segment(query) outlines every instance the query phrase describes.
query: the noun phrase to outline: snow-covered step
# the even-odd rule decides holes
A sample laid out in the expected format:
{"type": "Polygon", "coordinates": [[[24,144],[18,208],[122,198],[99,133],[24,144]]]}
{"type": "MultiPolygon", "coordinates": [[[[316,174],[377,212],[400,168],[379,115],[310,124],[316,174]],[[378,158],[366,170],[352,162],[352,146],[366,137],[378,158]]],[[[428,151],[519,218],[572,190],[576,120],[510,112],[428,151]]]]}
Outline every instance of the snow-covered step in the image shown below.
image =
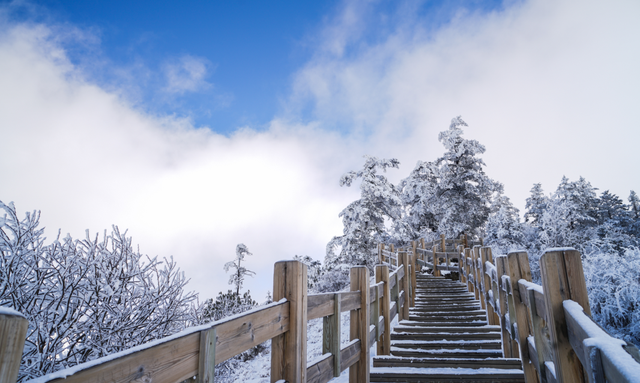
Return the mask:
{"type": "Polygon", "coordinates": [[[421,358],[409,357],[387,356],[378,356],[373,358],[373,367],[405,367],[428,368],[436,368],[440,367],[451,368],[472,368],[476,369],[483,368],[514,369],[520,369],[521,365],[520,359],[508,358],[487,358],[483,359],[469,358],[443,358],[425,357],[421,358]]]}
{"type": "Polygon", "coordinates": [[[394,331],[400,333],[414,332],[418,333],[427,332],[436,332],[459,333],[496,333],[500,334],[500,326],[494,325],[490,325],[470,327],[464,326],[446,327],[416,326],[404,325],[404,322],[394,328],[394,331]]]}
{"type": "Polygon", "coordinates": [[[455,349],[470,350],[491,349],[502,350],[501,340],[422,340],[396,340],[391,343],[392,347],[407,349],[423,349],[427,350],[440,349],[455,349]]]}
{"type": "Polygon", "coordinates": [[[474,349],[470,350],[462,349],[415,349],[409,348],[391,347],[391,355],[402,357],[417,357],[424,358],[429,357],[438,358],[460,358],[465,359],[474,358],[478,359],[493,358],[500,358],[503,354],[501,349],[474,349]]]}
{"type": "Polygon", "coordinates": [[[510,382],[513,383],[524,382],[524,373],[520,370],[516,370],[488,368],[475,369],[467,368],[415,368],[407,367],[401,368],[387,367],[371,368],[370,382],[401,382],[412,383],[416,382],[425,383],[460,383],[464,382],[485,383],[510,382]]]}
{"type": "Polygon", "coordinates": [[[468,333],[446,332],[391,332],[391,341],[398,340],[501,340],[501,334],[497,332],[481,333],[468,333]]]}

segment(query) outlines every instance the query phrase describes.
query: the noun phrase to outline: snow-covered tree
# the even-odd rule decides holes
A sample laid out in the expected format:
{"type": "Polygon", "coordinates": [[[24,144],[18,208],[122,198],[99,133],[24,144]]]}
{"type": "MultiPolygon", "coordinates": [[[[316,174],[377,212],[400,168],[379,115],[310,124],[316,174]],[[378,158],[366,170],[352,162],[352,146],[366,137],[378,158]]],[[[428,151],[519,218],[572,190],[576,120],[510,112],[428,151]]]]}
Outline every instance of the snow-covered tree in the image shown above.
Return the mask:
{"type": "Polygon", "coordinates": [[[245,257],[252,255],[244,244],[238,244],[236,248],[236,257],[233,261],[227,262],[224,266],[225,273],[230,271],[228,270],[233,270],[229,280],[228,284],[235,285],[236,289],[236,295],[240,296],[240,290],[244,282],[246,276],[252,276],[256,273],[247,269],[243,266],[241,264],[245,257]]]}
{"type": "Polygon", "coordinates": [[[228,316],[234,315],[251,309],[257,306],[257,302],[253,300],[250,294],[250,291],[246,291],[242,296],[231,290],[226,293],[220,292],[215,300],[210,298],[205,301],[203,305],[200,321],[201,323],[205,323],[219,320],[228,316]]]}
{"type": "Polygon", "coordinates": [[[405,206],[405,210],[402,219],[409,230],[406,240],[415,240],[419,238],[427,238],[438,231],[438,222],[435,215],[437,202],[435,198],[439,172],[437,166],[432,162],[428,162],[418,161],[416,166],[407,178],[403,179],[400,183],[401,196],[405,206]]]}
{"type": "Polygon", "coordinates": [[[335,268],[341,265],[349,266],[354,265],[365,265],[372,269],[376,261],[376,254],[377,244],[386,240],[390,237],[385,221],[395,222],[401,217],[403,206],[397,188],[382,175],[378,174],[378,170],[386,171],[387,168],[399,168],[399,162],[395,159],[379,159],[375,157],[365,156],[366,160],[363,169],[357,172],[353,171],[344,174],[340,180],[340,186],[351,186],[356,179],[362,179],[360,186],[361,198],[348,205],[339,215],[344,222],[343,236],[334,237],[327,246],[327,255],[324,263],[331,268],[335,268]]]}
{"type": "Polygon", "coordinates": [[[485,244],[492,247],[495,254],[506,254],[510,251],[522,248],[524,244],[524,235],[523,228],[520,222],[519,210],[513,206],[508,197],[500,195],[496,197],[492,207],[493,211],[489,217],[485,229],[485,244]]]}
{"type": "Polygon", "coordinates": [[[542,216],[544,212],[548,207],[550,202],[550,198],[544,195],[541,183],[537,183],[532,187],[531,191],[531,196],[526,199],[526,205],[525,220],[533,225],[539,225],[542,216]]]}
{"type": "Polygon", "coordinates": [[[308,291],[312,292],[316,292],[316,285],[318,284],[324,273],[324,270],[320,261],[315,260],[307,255],[303,256],[295,255],[293,259],[304,263],[307,267],[307,283],[308,291]]]}
{"type": "Polygon", "coordinates": [[[83,241],[59,237],[49,245],[44,244],[43,229],[39,227],[39,213],[35,212],[26,215],[23,221],[19,219],[13,204],[6,205],[0,201],[0,208],[5,214],[0,219],[0,306],[8,306],[24,314],[30,322],[21,365],[19,382],[85,362],[178,332],[195,320],[192,303],[196,298],[196,294],[184,292],[187,281],[172,259],[161,261],[141,254],[133,249],[131,238],[114,227],[112,232],[102,238],[88,236],[83,241]]]}
{"type": "Polygon", "coordinates": [[[468,125],[459,117],[455,117],[451,122],[449,129],[439,134],[439,140],[446,148],[445,154],[435,162],[438,168],[438,183],[435,189],[434,214],[438,223],[438,234],[444,234],[450,238],[458,237],[462,233],[469,235],[478,235],[488,218],[493,194],[502,192],[502,185],[488,177],[484,172],[485,162],[477,156],[485,152],[485,147],[475,140],[467,140],[462,137],[463,131],[461,127],[468,125]]]}

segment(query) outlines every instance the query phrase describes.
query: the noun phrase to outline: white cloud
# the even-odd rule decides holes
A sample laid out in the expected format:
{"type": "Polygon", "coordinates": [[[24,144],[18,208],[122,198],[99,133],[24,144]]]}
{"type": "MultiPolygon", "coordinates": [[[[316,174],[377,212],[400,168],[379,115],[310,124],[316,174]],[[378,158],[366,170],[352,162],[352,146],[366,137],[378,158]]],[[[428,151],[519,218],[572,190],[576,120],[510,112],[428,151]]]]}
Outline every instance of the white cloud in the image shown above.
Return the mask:
{"type": "MultiPolygon", "coordinates": [[[[128,229],[143,252],[164,257],[173,254],[204,299],[227,287],[222,265],[233,257],[236,243],[244,242],[255,255],[248,266],[259,274],[246,284],[259,300],[271,285],[272,262],[304,253],[322,259],[327,241],[342,230],[337,213],[358,194],[356,189],[338,188],[339,175],[360,165],[364,154],[401,159],[401,170],[387,173],[394,181],[408,174],[416,161],[437,158],[443,150],[436,137],[458,113],[470,124],[466,134],[487,146],[488,175],[504,183],[507,194],[521,207],[533,182],[540,182],[550,192],[565,174],[573,179],[582,174],[597,187],[608,188],[626,198],[629,188],[639,188],[634,169],[640,161],[637,106],[640,99],[640,46],[634,41],[640,34],[636,2],[536,1],[510,4],[505,11],[487,14],[461,13],[451,24],[432,33],[406,12],[400,12],[385,23],[388,32],[374,42],[361,43],[361,38],[379,19],[368,3],[348,2],[319,34],[318,52],[294,77],[294,90],[284,116],[274,118],[265,132],[243,129],[228,137],[195,127],[188,119],[150,116],[131,106],[126,100],[83,79],[47,26],[4,25],[0,32],[0,200],[15,201],[19,211],[41,209],[50,240],[59,227],[79,238],[87,227],[94,233],[116,224],[128,229]],[[299,124],[299,109],[311,105],[315,122],[299,124]],[[351,128],[343,135],[327,128],[336,126],[351,128]]],[[[207,61],[191,57],[178,60],[167,74],[167,89],[180,93],[206,87],[207,61]]]]}
{"type": "Polygon", "coordinates": [[[164,67],[164,72],[166,79],[166,86],[164,90],[169,93],[182,94],[186,92],[192,92],[207,88],[212,85],[206,81],[207,69],[210,65],[206,59],[185,55],[174,61],[166,63],[164,67]]]}

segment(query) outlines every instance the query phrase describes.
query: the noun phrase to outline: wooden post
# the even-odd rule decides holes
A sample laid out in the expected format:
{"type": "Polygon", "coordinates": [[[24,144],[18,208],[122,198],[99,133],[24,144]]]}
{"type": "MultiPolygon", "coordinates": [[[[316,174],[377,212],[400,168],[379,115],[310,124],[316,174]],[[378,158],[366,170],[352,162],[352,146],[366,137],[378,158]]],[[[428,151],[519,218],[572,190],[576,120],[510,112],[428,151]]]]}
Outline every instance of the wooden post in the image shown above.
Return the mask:
{"type": "Polygon", "coordinates": [[[369,289],[370,285],[369,280],[369,270],[364,266],[351,267],[350,274],[350,283],[351,291],[361,291],[360,309],[352,310],[350,314],[350,332],[351,340],[359,339],[361,348],[359,360],[349,368],[349,383],[368,383],[370,378],[369,375],[370,355],[368,342],[369,336],[369,289]]]}
{"type": "Polygon", "coordinates": [[[28,327],[28,321],[23,315],[16,311],[6,309],[0,312],[0,382],[15,383],[17,380],[28,327]]]}
{"type": "Polygon", "coordinates": [[[442,252],[446,252],[446,245],[445,234],[442,234],[440,235],[441,243],[442,252]]]}
{"type": "Polygon", "coordinates": [[[389,269],[387,265],[377,265],[375,271],[376,283],[384,282],[383,293],[381,304],[381,308],[384,324],[384,331],[382,336],[377,345],[377,355],[390,355],[390,330],[391,332],[390,323],[390,300],[389,277],[389,269]]]}
{"type": "Polygon", "coordinates": [[[505,316],[508,312],[508,298],[506,289],[503,285],[502,275],[508,275],[507,269],[508,269],[507,257],[503,255],[495,257],[495,263],[497,271],[498,280],[499,308],[499,314],[501,330],[501,335],[503,350],[503,356],[506,358],[514,358],[515,356],[512,350],[512,343],[509,332],[506,327],[506,320],[505,316]]]}
{"type": "Polygon", "coordinates": [[[439,246],[435,245],[432,247],[433,257],[433,271],[434,269],[433,275],[437,277],[438,276],[440,276],[440,272],[438,269],[438,264],[439,260],[437,254],[436,255],[438,247],[439,246]]]}
{"type": "Polygon", "coordinates": [[[466,280],[467,288],[469,292],[474,292],[474,290],[471,271],[471,265],[469,262],[468,258],[470,257],[471,251],[472,250],[467,247],[465,247],[464,252],[464,264],[466,275],[466,280]]]}
{"type": "Polygon", "coordinates": [[[573,300],[582,306],[585,314],[591,315],[583,269],[579,251],[571,249],[566,250],[548,251],[540,259],[543,288],[547,312],[549,317],[547,324],[550,330],[552,352],[556,378],[558,383],[568,383],[585,381],[581,363],[569,343],[566,320],[563,307],[563,300],[573,300]]]}
{"type": "Polygon", "coordinates": [[[482,276],[482,293],[486,308],[488,323],[490,325],[496,325],[495,316],[495,312],[492,305],[489,302],[489,292],[492,286],[491,277],[487,274],[486,263],[491,257],[491,247],[482,247],[480,250],[481,272],[482,276]]]}
{"type": "Polygon", "coordinates": [[[481,294],[481,289],[483,277],[479,268],[478,265],[480,257],[480,246],[474,246],[472,250],[472,257],[473,261],[474,273],[475,294],[476,300],[480,301],[482,309],[486,309],[486,305],[485,300],[481,298],[482,292],[481,294]]]}
{"type": "Polygon", "coordinates": [[[333,315],[327,316],[323,318],[323,354],[330,353],[333,355],[333,376],[336,377],[340,376],[341,360],[340,346],[341,340],[341,293],[334,293],[334,306],[333,315]]]}
{"type": "Polygon", "coordinates": [[[416,277],[418,265],[417,264],[417,245],[416,241],[411,241],[412,249],[412,255],[410,259],[411,269],[411,307],[415,307],[416,285],[416,277]]]}
{"type": "MultiPolygon", "coordinates": [[[[547,376],[545,361],[552,361],[553,358],[549,342],[548,331],[545,330],[544,318],[541,318],[538,314],[537,306],[535,298],[535,293],[533,289],[526,290],[528,294],[529,308],[528,312],[533,329],[534,344],[536,349],[538,365],[534,366],[538,374],[539,383],[547,383],[546,374],[547,376]]],[[[532,363],[535,360],[531,357],[532,363]]]]}
{"type": "Polygon", "coordinates": [[[198,383],[214,383],[215,367],[215,362],[216,342],[217,338],[216,333],[216,327],[206,330],[200,331],[200,346],[198,370],[198,383]]]}
{"type": "MultiPolygon", "coordinates": [[[[531,361],[529,351],[527,338],[531,332],[531,326],[527,309],[525,302],[526,297],[521,297],[518,282],[521,278],[531,283],[531,275],[527,252],[512,252],[507,255],[508,263],[508,270],[516,317],[512,319],[510,315],[510,320],[517,323],[517,336],[519,347],[519,351],[526,382],[535,382],[537,378],[537,374],[531,361]]],[[[560,304],[560,309],[562,309],[562,304],[560,304]]]]}
{"type": "Polygon", "coordinates": [[[409,267],[408,256],[406,252],[403,252],[398,255],[402,254],[401,262],[404,266],[405,271],[405,275],[403,279],[403,289],[405,293],[405,297],[403,307],[402,306],[403,312],[403,318],[407,320],[409,319],[409,310],[411,298],[410,283],[411,277],[410,275],[411,271],[409,267]]]}
{"type": "MultiPolygon", "coordinates": [[[[390,251],[392,256],[395,251],[394,246],[393,244],[390,244],[390,251]]],[[[390,266],[392,264],[392,260],[390,257],[389,262],[390,266]]],[[[396,259],[396,269],[398,266],[398,262],[396,259]]]]}
{"type": "Polygon", "coordinates": [[[274,277],[273,300],[277,301],[286,298],[289,303],[289,331],[272,339],[271,362],[271,383],[283,379],[291,383],[306,383],[307,359],[307,266],[300,261],[279,261],[274,266],[274,277]]]}
{"type": "Polygon", "coordinates": [[[380,264],[384,263],[384,255],[383,253],[385,246],[383,243],[380,243],[378,246],[378,250],[379,262],[380,264]]]}
{"type": "Polygon", "coordinates": [[[464,247],[461,243],[457,248],[458,256],[458,265],[459,279],[461,283],[467,282],[466,281],[466,277],[464,273],[465,269],[464,268],[464,247]]]}

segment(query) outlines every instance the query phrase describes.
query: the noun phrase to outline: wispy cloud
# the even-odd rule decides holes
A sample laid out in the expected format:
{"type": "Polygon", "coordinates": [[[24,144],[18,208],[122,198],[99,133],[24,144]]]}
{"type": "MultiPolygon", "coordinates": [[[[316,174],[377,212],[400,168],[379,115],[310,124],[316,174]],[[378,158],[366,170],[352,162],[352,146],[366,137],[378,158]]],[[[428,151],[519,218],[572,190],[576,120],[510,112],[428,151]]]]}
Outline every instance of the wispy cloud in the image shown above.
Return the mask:
{"type": "Polygon", "coordinates": [[[212,87],[212,84],[206,81],[208,70],[211,66],[207,59],[186,55],[174,60],[165,64],[163,70],[166,80],[166,86],[163,88],[166,92],[174,94],[183,94],[186,92],[194,92],[212,87]]]}
{"type": "MultiPolygon", "coordinates": [[[[532,183],[541,181],[549,192],[565,174],[573,179],[582,174],[597,187],[608,188],[623,196],[638,185],[631,169],[640,161],[637,148],[640,120],[634,112],[640,99],[640,47],[635,40],[640,33],[638,2],[540,1],[510,3],[499,12],[459,12],[435,29],[423,25],[414,11],[377,9],[378,3],[345,2],[317,34],[318,50],[293,76],[293,90],[283,113],[259,131],[246,126],[225,137],[172,114],[147,113],[129,99],[118,81],[106,86],[83,75],[83,66],[69,61],[69,52],[48,25],[4,23],[0,29],[0,200],[15,201],[19,210],[41,209],[49,238],[60,228],[81,238],[86,227],[98,232],[114,224],[129,228],[142,251],[154,255],[175,255],[195,287],[207,298],[227,287],[221,265],[232,258],[236,243],[245,242],[256,256],[252,261],[260,274],[246,285],[259,297],[271,284],[272,262],[299,254],[322,258],[327,240],[342,232],[338,212],[358,195],[356,190],[338,187],[340,174],[361,166],[363,154],[401,159],[401,170],[387,174],[395,180],[408,173],[417,160],[431,160],[443,152],[436,135],[459,113],[470,125],[466,134],[487,146],[488,175],[501,181],[514,202],[523,204],[532,183]],[[374,40],[368,33],[377,30],[374,40]]],[[[184,56],[164,65],[165,91],[176,95],[206,90],[213,65],[200,57],[184,56]]]]}

